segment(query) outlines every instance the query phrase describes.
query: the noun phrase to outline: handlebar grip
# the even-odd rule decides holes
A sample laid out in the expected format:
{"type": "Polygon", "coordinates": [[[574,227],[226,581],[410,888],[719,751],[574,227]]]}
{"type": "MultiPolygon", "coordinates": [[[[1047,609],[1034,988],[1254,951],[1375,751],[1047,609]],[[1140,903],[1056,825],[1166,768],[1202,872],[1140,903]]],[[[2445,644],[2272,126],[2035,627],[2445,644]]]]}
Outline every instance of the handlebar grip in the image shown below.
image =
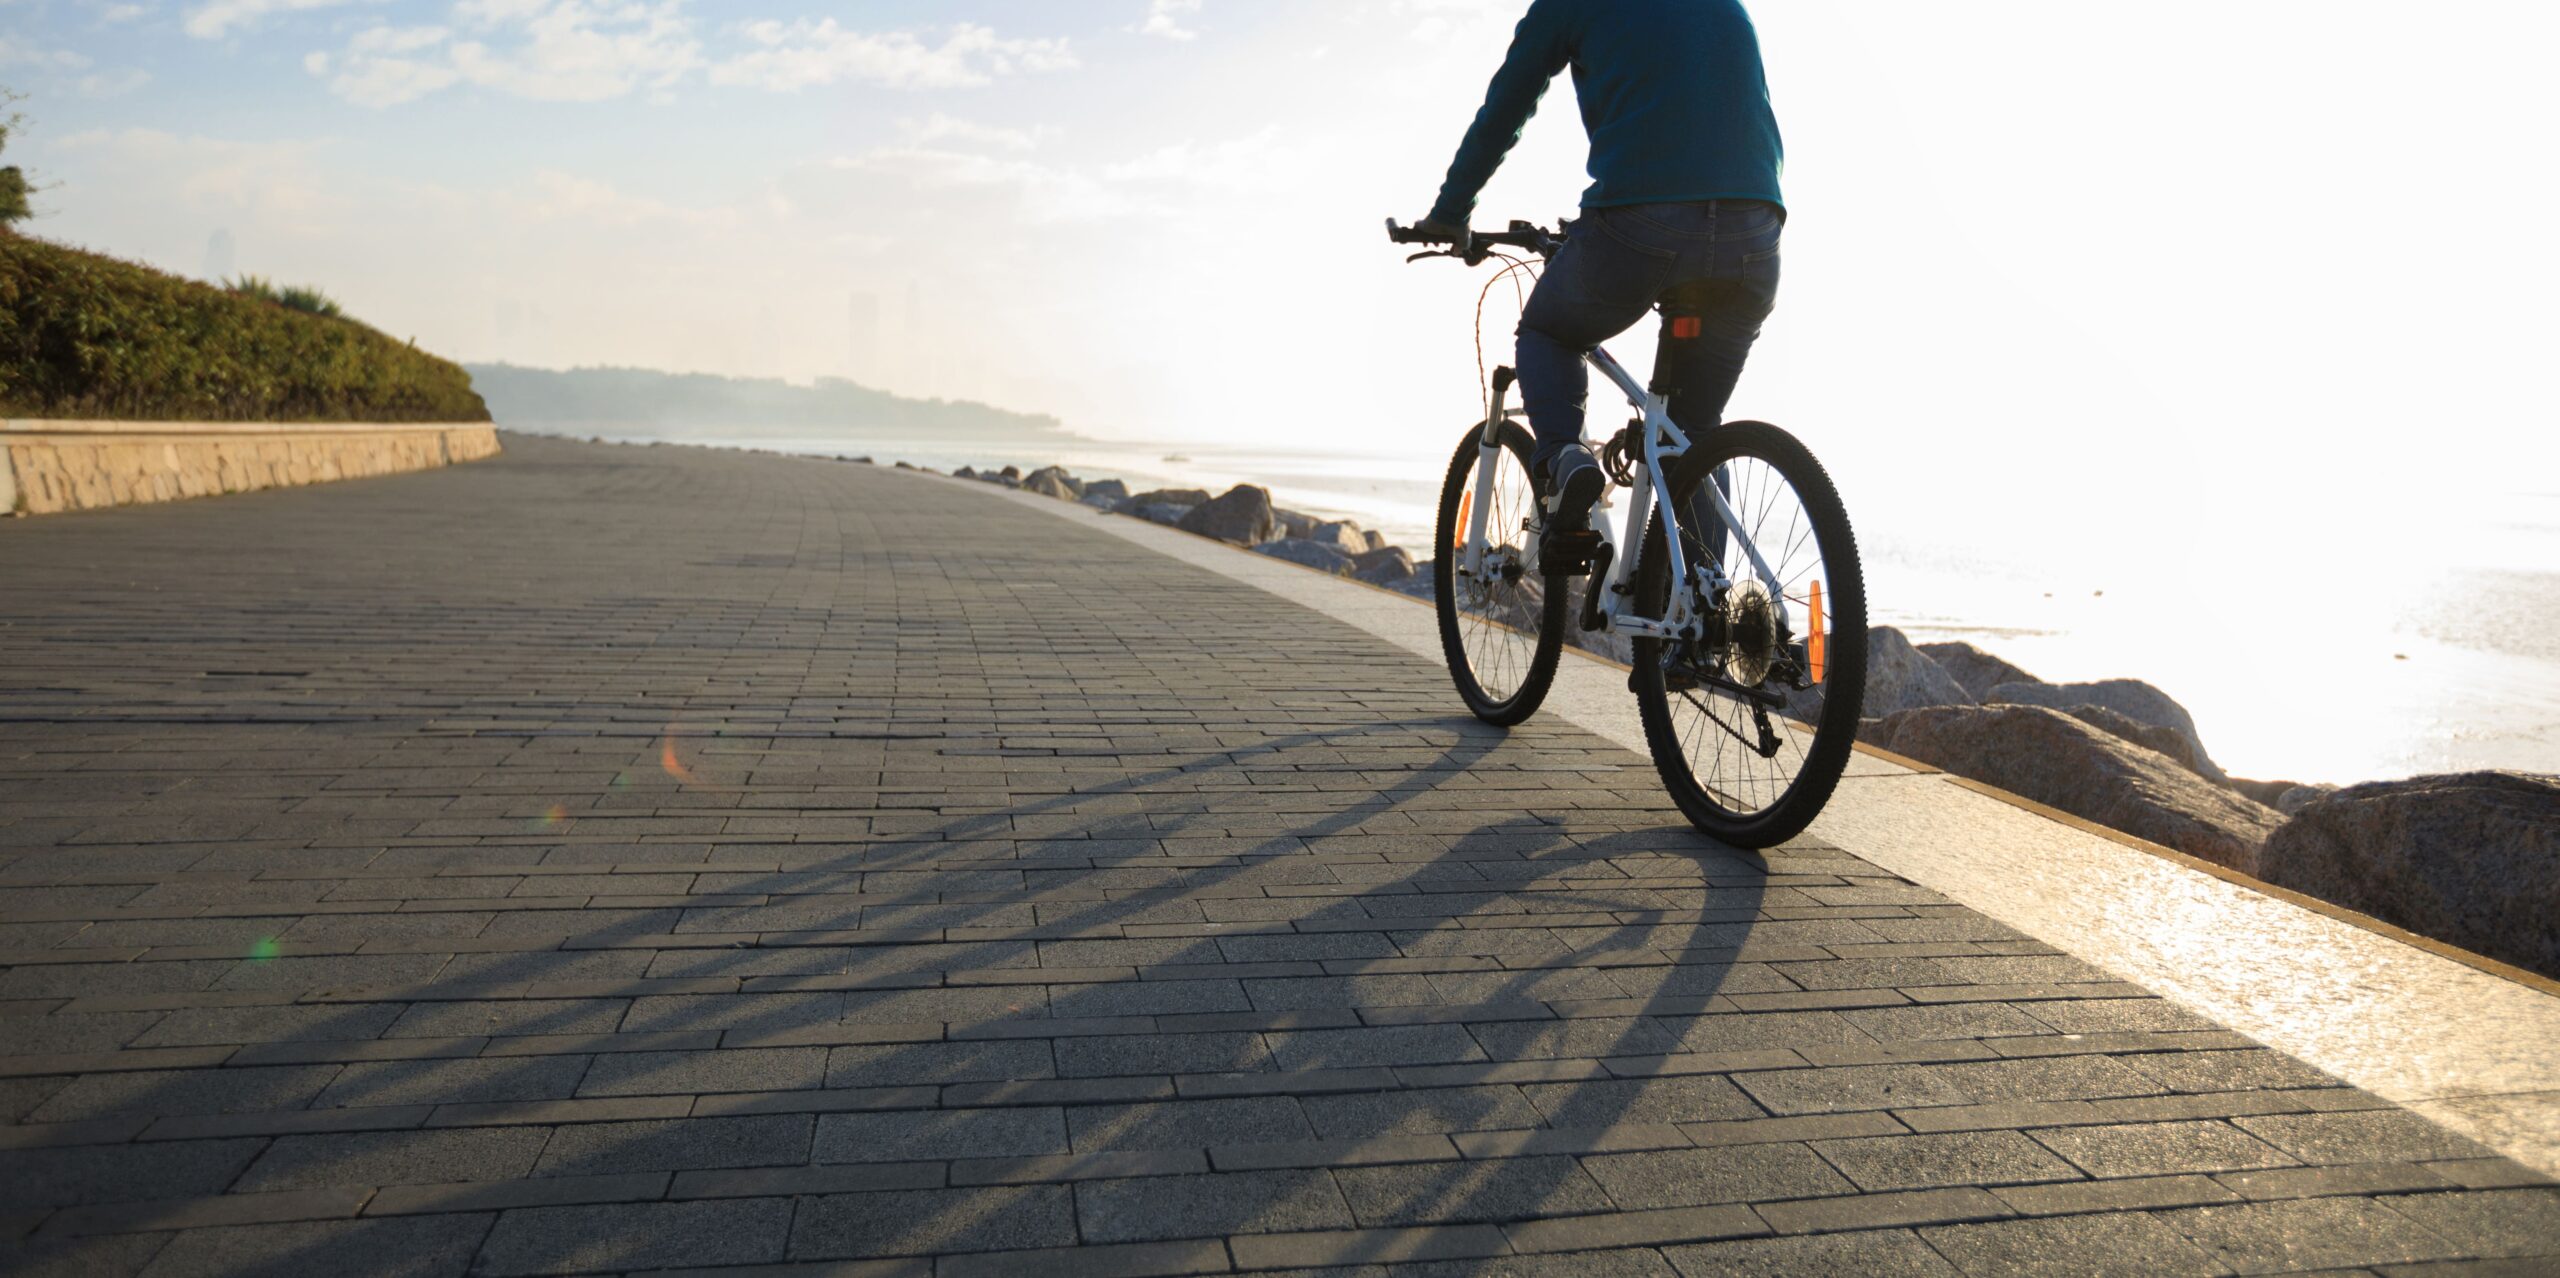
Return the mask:
{"type": "Polygon", "coordinates": [[[1391,217],[1385,220],[1389,238],[1392,243],[1403,244],[1418,242],[1420,237],[1410,228],[1400,227],[1391,217]]]}

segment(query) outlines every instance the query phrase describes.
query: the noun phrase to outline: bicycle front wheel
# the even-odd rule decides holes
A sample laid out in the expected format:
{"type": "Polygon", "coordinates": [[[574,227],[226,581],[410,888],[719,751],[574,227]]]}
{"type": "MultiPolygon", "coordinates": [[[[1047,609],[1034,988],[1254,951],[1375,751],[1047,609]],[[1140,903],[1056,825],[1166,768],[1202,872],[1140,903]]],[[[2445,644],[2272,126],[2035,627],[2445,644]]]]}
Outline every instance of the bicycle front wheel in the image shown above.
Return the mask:
{"type": "Polygon", "coordinates": [[[1488,723],[1506,727],[1526,720],[1539,707],[1553,679],[1563,635],[1565,590],[1540,574],[1534,531],[1537,502],[1530,476],[1531,437],[1518,423],[1506,420],[1499,424],[1490,485],[1479,486],[1481,429],[1469,427],[1453,456],[1440,497],[1433,573],[1439,631],[1454,684],[1471,712],[1488,723]],[[1472,557],[1467,542],[1478,501],[1484,504],[1484,541],[1472,557]]]}
{"type": "MultiPolygon", "coordinates": [[[[1845,769],[1860,720],[1866,667],[1866,598],[1853,531],[1833,482],[1800,441],[1766,422],[1736,422],[1705,431],[1668,480],[1699,625],[1693,638],[1635,640],[1633,682],[1650,751],[1672,799],[1696,827],[1727,843],[1752,849],[1772,846],[1800,833],[1823,808],[1845,769]],[[1705,495],[1714,483],[1767,570],[1766,576],[1705,495]]],[[[1635,599],[1640,616],[1664,617],[1673,588],[1661,514],[1657,510],[1638,563],[1635,599]]]]}

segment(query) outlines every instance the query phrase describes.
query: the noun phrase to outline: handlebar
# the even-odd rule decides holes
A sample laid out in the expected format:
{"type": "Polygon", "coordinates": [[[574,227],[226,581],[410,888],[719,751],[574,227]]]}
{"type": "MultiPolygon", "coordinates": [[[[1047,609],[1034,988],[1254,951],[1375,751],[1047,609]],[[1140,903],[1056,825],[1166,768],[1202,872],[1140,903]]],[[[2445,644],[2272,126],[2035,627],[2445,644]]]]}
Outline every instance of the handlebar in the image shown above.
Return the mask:
{"type": "Polygon", "coordinates": [[[1563,230],[1551,231],[1526,221],[1514,220],[1504,232],[1467,230],[1463,241],[1453,241],[1441,236],[1426,236],[1419,228],[1402,226],[1389,217],[1386,225],[1389,241],[1399,244],[1435,244],[1449,247],[1412,255],[1406,260],[1414,261],[1430,257],[1458,257],[1470,265],[1480,264],[1496,247],[1511,247],[1550,257],[1563,244],[1563,230]]]}

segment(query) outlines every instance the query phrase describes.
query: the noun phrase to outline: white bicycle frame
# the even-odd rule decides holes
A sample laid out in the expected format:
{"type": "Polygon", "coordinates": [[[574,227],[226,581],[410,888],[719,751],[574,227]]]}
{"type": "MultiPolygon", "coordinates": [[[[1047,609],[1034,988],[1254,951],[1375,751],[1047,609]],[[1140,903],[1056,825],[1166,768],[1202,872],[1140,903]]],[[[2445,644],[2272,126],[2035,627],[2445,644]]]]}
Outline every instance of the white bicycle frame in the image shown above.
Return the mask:
{"type": "MultiPolygon", "coordinates": [[[[1586,359],[1625,394],[1630,407],[1641,413],[1642,469],[1636,474],[1621,533],[1613,531],[1607,518],[1611,495],[1607,490],[1591,514],[1591,526],[1611,549],[1608,577],[1587,587],[1603,600],[1601,630],[1630,636],[1697,639],[1702,633],[1676,506],[1662,506],[1672,587],[1663,618],[1647,618],[1634,613],[1632,592],[1633,556],[1627,548],[1638,546],[1660,494],[1668,489],[1667,465],[1690,449],[1691,441],[1670,418],[1666,399],[1644,388],[1604,349],[1594,349],[1586,359]]],[[[1505,406],[1508,388],[1497,386],[1479,440],[1479,461],[1465,551],[1459,564],[1471,579],[1482,573],[1493,482],[1501,449],[1497,436],[1499,422],[1526,414],[1524,409],[1505,406]]],[[[1701,485],[1717,516],[1741,548],[1767,591],[1782,633],[1790,626],[1783,587],[1716,483],[1701,485]]],[[[1734,584],[1717,563],[1704,564],[1711,588],[1720,594],[1734,584]]],[[[1545,511],[1541,509],[1539,532],[1543,536],[1545,511]]],[[[1595,445],[1586,432],[1585,445],[1595,445]]]]}

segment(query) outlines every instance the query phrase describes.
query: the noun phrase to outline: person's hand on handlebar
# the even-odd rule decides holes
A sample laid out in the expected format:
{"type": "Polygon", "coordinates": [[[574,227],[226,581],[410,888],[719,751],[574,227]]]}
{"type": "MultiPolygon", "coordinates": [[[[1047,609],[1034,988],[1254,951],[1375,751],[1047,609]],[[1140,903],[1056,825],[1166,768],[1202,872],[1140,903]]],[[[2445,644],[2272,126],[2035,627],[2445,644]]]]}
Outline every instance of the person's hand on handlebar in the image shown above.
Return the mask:
{"type": "Polygon", "coordinates": [[[1419,241],[1463,246],[1469,238],[1469,229],[1462,224],[1446,222],[1427,215],[1414,224],[1411,229],[1419,241]]]}

